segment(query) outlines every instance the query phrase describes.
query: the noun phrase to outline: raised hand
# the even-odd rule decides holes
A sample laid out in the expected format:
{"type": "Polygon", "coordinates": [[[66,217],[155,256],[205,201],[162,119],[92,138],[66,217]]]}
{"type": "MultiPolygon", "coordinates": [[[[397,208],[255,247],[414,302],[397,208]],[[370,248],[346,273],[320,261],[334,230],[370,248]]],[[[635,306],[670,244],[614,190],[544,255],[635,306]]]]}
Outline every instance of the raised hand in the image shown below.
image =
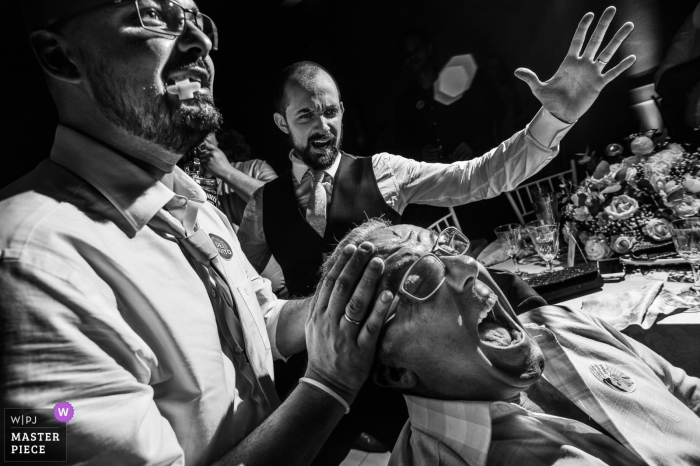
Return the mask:
{"type": "Polygon", "coordinates": [[[201,151],[200,156],[200,160],[202,165],[208,173],[216,177],[223,178],[227,172],[234,169],[231,165],[226,156],[217,146],[206,140],[200,147],[201,151]]]}
{"type": "Polygon", "coordinates": [[[635,27],[631,22],[625,23],[618,31],[602,52],[596,58],[596,54],[602,42],[604,36],[617,10],[611,6],[605,10],[582,55],[581,53],[587,32],[594,19],[594,13],[587,13],[580,22],[569,49],[566,57],[553,77],[544,83],[540,81],[535,73],[528,69],[520,68],[515,71],[516,76],[527,83],[535,96],[549,112],[565,122],[572,123],[581,117],[591,106],[605,86],[632,65],[637,58],[633,55],[629,56],[603,74],[603,70],[622,43],[635,27]]]}
{"type": "Polygon", "coordinates": [[[393,298],[391,292],[383,291],[371,310],[370,306],[374,300],[375,292],[385,266],[380,258],[372,258],[374,247],[365,241],[359,248],[348,244],[329,273],[319,286],[306,327],[306,341],[309,359],[305,376],[322,383],[335,391],[350,404],[368,376],[373,363],[377,340],[387,312],[393,298]]]}

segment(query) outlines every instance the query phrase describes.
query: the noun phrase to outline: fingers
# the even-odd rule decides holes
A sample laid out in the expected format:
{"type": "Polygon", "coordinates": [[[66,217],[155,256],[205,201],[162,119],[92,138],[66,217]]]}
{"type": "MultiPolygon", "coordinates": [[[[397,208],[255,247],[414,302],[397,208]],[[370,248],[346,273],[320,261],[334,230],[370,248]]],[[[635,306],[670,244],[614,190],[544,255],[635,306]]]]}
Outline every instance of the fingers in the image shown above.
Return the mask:
{"type": "Polygon", "coordinates": [[[600,54],[597,59],[605,62],[609,62],[622,43],[627,38],[634,28],[633,22],[626,23],[620,28],[604,50],[600,54]]]}
{"type": "Polygon", "coordinates": [[[580,22],[572,40],[568,53],[568,54],[578,58],[584,43],[587,31],[594,18],[594,14],[589,12],[584,15],[580,22]]]}
{"type": "Polygon", "coordinates": [[[536,74],[530,70],[525,68],[519,68],[515,70],[514,75],[518,78],[526,82],[530,88],[533,92],[538,89],[545,85],[538,78],[536,74]]]}
{"type": "MultiPolygon", "coordinates": [[[[381,259],[375,257],[370,260],[369,264],[365,270],[361,279],[354,291],[346,306],[344,311],[348,318],[358,322],[364,322],[367,314],[367,310],[370,306],[375,294],[376,287],[380,280],[384,269],[384,264],[381,259]]],[[[360,325],[349,321],[344,318],[340,318],[340,327],[357,335],[361,327],[360,325]]]]}
{"type": "Polygon", "coordinates": [[[385,322],[385,318],[393,300],[393,295],[389,290],[384,290],[376,301],[374,307],[362,328],[358,337],[358,346],[361,348],[375,348],[381,329],[385,322]]]}
{"type": "Polygon", "coordinates": [[[623,60],[616,66],[603,75],[606,84],[610,82],[616,78],[635,63],[636,59],[636,56],[632,55],[623,60]]]}
{"type": "Polygon", "coordinates": [[[588,58],[592,60],[597,52],[610,24],[611,23],[616,11],[615,7],[609,6],[603,13],[598,23],[584,52],[583,57],[588,58]]]}
{"type": "Polygon", "coordinates": [[[313,304],[313,312],[322,313],[326,310],[337,280],[346,265],[357,249],[355,245],[347,245],[341,253],[335,263],[318,288],[313,304]]]}
{"type": "Polygon", "coordinates": [[[350,259],[343,268],[335,282],[333,289],[328,302],[328,306],[327,310],[328,316],[333,322],[338,322],[342,317],[347,305],[351,298],[358,282],[363,275],[367,263],[371,258],[374,251],[374,246],[368,242],[364,242],[355,251],[350,259]]]}

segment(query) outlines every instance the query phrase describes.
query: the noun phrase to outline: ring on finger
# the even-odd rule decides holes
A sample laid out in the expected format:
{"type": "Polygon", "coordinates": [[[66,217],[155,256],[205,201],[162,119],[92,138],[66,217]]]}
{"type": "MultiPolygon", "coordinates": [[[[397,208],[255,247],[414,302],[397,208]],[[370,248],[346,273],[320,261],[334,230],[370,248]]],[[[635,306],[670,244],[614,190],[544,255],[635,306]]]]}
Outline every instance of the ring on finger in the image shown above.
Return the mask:
{"type": "Polygon", "coordinates": [[[601,63],[605,65],[607,65],[609,62],[601,60],[602,59],[597,59],[597,62],[601,63]]]}
{"type": "Polygon", "coordinates": [[[362,321],[356,320],[353,319],[349,317],[347,313],[344,313],[344,318],[349,322],[355,325],[362,325],[362,321]]]}

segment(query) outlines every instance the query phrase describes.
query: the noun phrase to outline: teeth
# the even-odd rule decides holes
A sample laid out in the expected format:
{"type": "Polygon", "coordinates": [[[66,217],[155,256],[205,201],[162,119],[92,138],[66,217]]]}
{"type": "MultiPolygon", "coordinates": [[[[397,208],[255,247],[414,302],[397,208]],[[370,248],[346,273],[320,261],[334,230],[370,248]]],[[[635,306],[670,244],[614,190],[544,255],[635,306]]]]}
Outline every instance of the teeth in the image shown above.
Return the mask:
{"type": "Polygon", "coordinates": [[[479,317],[477,324],[481,323],[488,315],[491,311],[489,310],[485,311],[480,312],[479,317]]]}

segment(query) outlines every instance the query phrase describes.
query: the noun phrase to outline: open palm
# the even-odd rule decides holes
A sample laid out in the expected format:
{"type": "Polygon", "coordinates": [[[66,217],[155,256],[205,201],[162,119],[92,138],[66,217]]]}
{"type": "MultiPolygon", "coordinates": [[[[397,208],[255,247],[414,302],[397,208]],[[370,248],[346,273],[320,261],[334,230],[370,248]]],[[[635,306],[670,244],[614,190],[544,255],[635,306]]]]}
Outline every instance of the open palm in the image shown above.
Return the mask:
{"type": "Polygon", "coordinates": [[[593,13],[587,13],[580,22],[569,49],[566,57],[553,77],[545,82],[541,82],[535,73],[528,69],[520,68],[515,71],[515,75],[527,83],[535,96],[549,112],[565,122],[572,123],[581,117],[595,101],[604,87],[632,65],[636,59],[635,55],[628,56],[604,74],[603,70],[622,43],[635,27],[629,22],[624,24],[597,58],[595,56],[602,42],[604,36],[616,12],[615,7],[608,7],[604,12],[583,53],[581,54],[587,32],[594,19],[593,13]]]}

